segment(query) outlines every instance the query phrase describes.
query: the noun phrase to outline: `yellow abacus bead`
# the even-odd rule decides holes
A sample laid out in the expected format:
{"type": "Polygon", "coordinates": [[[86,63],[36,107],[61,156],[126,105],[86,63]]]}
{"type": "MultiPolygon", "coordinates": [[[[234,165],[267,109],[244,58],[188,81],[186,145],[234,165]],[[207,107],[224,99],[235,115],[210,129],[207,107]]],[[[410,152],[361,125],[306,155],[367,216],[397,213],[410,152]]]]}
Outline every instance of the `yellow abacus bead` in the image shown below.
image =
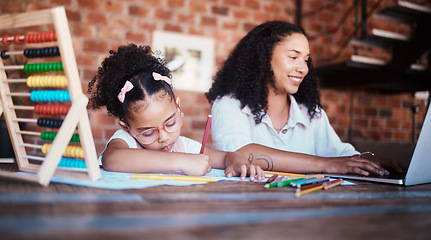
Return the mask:
{"type": "Polygon", "coordinates": [[[68,82],[66,76],[63,76],[61,77],[62,81],[61,79],[62,85],[60,86],[64,87],[67,87],[68,86],[68,82]]]}
{"type": "Polygon", "coordinates": [[[35,80],[35,85],[38,87],[43,87],[45,86],[44,81],[45,76],[38,76],[35,78],[36,82],[35,80]]]}
{"type": "Polygon", "coordinates": [[[41,87],[45,87],[49,85],[49,78],[46,76],[42,76],[40,77],[39,86],[41,87]]]}
{"type": "Polygon", "coordinates": [[[47,154],[49,151],[51,147],[51,144],[43,144],[41,151],[45,154],[47,154]]]}
{"type": "Polygon", "coordinates": [[[35,76],[31,76],[27,78],[27,82],[26,82],[28,87],[34,87],[34,80],[35,76]]]}

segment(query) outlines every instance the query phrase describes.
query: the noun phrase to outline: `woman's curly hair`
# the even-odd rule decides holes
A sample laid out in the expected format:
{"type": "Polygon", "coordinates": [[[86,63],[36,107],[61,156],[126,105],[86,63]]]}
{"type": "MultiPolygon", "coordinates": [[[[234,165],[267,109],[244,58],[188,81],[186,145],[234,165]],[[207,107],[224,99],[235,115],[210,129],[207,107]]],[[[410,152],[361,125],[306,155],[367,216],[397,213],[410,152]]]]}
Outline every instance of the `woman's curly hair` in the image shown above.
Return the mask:
{"type": "MultiPolygon", "coordinates": [[[[281,21],[272,21],[261,24],[253,29],[238,43],[221,68],[217,73],[211,88],[205,95],[211,103],[219,97],[231,94],[241,102],[241,108],[248,106],[254,115],[254,119],[256,124],[260,123],[267,110],[268,87],[268,83],[275,87],[274,74],[271,67],[272,54],[274,47],[286,37],[296,33],[306,35],[305,31],[300,27],[296,25],[281,21]]],[[[307,107],[310,119],[319,115],[321,106],[317,78],[315,78],[311,57],[307,64],[309,69],[309,72],[304,79],[297,92],[293,95],[297,101],[307,107]]]]}
{"type": "Polygon", "coordinates": [[[164,81],[155,81],[152,76],[153,72],[170,77],[170,71],[166,66],[165,61],[161,58],[154,55],[150,46],[138,46],[134,44],[119,47],[117,52],[110,50],[109,55],[102,63],[98,69],[98,73],[94,77],[89,83],[88,93],[91,94],[90,102],[88,107],[95,109],[105,106],[109,115],[113,115],[123,121],[131,118],[130,111],[137,107],[135,103],[145,100],[154,94],[164,90],[173,100],[175,98],[172,87],[164,81]],[[127,81],[130,81],[133,85],[133,89],[126,93],[124,103],[120,102],[117,96],[127,81]]]}

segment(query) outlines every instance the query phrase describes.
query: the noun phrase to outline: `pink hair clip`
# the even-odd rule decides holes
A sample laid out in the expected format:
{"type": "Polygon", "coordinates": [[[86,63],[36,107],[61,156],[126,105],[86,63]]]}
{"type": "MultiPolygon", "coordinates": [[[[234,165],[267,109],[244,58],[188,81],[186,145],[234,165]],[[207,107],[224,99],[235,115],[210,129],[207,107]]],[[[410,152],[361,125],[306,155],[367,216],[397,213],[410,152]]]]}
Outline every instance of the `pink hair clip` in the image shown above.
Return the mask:
{"type": "Polygon", "coordinates": [[[154,80],[158,81],[160,80],[165,81],[168,85],[172,86],[172,84],[171,79],[166,76],[163,76],[155,72],[153,72],[152,75],[154,79],[154,80]]]}
{"type": "Polygon", "coordinates": [[[117,97],[118,97],[119,101],[122,103],[124,102],[125,98],[125,94],[130,91],[134,87],[132,83],[130,81],[126,81],[123,87],[117,97]]]}

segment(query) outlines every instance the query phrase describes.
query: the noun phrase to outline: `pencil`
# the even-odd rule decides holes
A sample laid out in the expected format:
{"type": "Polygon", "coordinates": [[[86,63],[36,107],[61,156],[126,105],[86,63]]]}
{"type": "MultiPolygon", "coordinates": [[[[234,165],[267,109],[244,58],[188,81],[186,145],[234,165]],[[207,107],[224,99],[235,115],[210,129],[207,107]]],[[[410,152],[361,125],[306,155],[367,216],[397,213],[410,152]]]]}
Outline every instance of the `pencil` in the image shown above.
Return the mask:
{"type": "Polygon", "coordinates": [[[265,184],[264,186],[265,188],[282,187],[288,186],[290,183],[294,181],[303,180],[303,178],[298,178],[296,179],[292,179],[283,181],[279,181],[265,184]]]}
{"type": "Polygon", "coordinates": [[[200,149],[200,154],[203,154],[204,152],[205,147],[208,135],[208,134],[210,127],[211,123],[212,115],[208,115],[207,122],[206,121],[206,126],[203,139],[202,144],[201,151],[200,149]]]}
{"type": "Polygon", "coordinates": [[[304,178],[295,178],[297,179],[292,179],[284,181],[279,182],[277,183],[277,187],[283,187],[288,186],[293,182],[297,181],[304,180],[304,178]]]}
{"type": "Polygon", "coordinates": [[[295,193],[295,197],[299,197],[312,192],[318,191],[323,189],[323,183],[322,185],[313,187],[310,188],[305,190],[299,189],[297,189],[295,193]]]}
{"type": "Polygon", "coordinates": [[[297,187],[299,185],[304,184],[310,181],[318,179],[316,177],[312,177],[312,178],[302,180],[293,182],[291,183],[290,184],[291,187],[297,187]]]}
{"type": "Polygon", "coordinates": [[[266,183],[270,183],[274,181],[275,181],[278,176],[279,175],[275,174],[273,175],[268,179],[266,183]]]}
{"type": "Polygon", "coordinates": [[[311,185],[314,185],[318,183],[321,183],[330,181],[330,178],[329,177],[325,177],[325,178],[316,179],[312,180],[308,179],[310,180],[304,183],[298,184],[295,186],[299,188],[307,187],[311,185]]]}
{"type": "Polygon", "coordinates": [[[190,176],[167,175],[147,174],[131,174],[131,179],[138,180],[155,180],[174,181],[178,181],[197,182],[214,182],[217,180],[216,179],[208,177],[190,176]]]}
{"type": "Polygon", "coordinates": [[[319,178],[323,178],[326,177],[322,174],[312,174],[308,175],[304,174],[288,173],[284,172],[268,171],[264,171],[265,174],[278,174],[280,176],[295,177],[299,178],[298,177],[308,178],[315,177],[319,179],[319,178]]]}
{"type": "Polygon", "coordinates": [[[343,183],[344,181],[343,179],[339,178],[339,179],[324,183],[323,186],[325,190],[326,190],[333,187],[337,186],[343,183]]]}

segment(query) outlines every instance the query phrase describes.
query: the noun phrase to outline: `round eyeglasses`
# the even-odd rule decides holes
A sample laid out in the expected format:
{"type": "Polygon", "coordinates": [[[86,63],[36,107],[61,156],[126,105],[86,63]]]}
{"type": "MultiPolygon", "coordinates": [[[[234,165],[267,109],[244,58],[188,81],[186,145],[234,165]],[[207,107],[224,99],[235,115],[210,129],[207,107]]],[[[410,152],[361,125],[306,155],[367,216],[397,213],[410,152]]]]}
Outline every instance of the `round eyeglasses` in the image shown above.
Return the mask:
{"type": "Polygon", "coordinates": [[[180,115],[174,117],[165,122],[162,126],[150,128],[143,131],[139,134],[138,135],[134,134],[130,128],[131,127],[128,127],[130,132],[132,133],[134,138],[140,143],[143,145],[151,144],[159,138],[160,130],[162,129],[168,133],[173,133],[179,130],[181,127],[183,123],[183,119],[184,115],[183,112],[180,112],[180,115]]]}

